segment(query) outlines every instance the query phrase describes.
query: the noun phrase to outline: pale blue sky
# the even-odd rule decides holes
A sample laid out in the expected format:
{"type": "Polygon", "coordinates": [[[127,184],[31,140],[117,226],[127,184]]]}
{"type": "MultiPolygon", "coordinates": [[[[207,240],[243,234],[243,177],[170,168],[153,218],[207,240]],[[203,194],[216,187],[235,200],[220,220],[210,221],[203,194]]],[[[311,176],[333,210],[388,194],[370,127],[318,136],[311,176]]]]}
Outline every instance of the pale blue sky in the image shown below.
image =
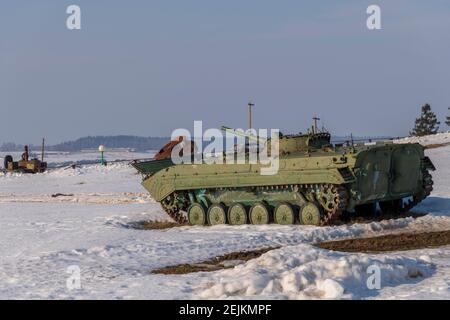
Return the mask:
{"type": "Polygon", "coordinates": [[[394,1],[247,0],[109,1],[76,0],[42,1],[1,0],[0,7],[0,142],[38,143],[41,136],[54,143],[87,135],[132,134],[144,136],[170,135],[173,129],[181,127],[193,128],[193,120],[203,120],[206,127],[245,127],[247,122],[246,103],[250,99],[256,103],[254,121],[256,127],[281,129],[285,133],[304,131],[313,115],[320,115],[333,133],[341,135],[352,132],[356,135],[407,135],[422,103],[429,102],[442,121],[450,102],[450,7],[447,1],[398,0],[394,1]],[[369,4],[379,4],[382,10],[382,30],[370,31],[366,28],[366,9],[369,4]],[[66,30],[66,6],[76,4],[82,8],[82,31],[66,30]]]}

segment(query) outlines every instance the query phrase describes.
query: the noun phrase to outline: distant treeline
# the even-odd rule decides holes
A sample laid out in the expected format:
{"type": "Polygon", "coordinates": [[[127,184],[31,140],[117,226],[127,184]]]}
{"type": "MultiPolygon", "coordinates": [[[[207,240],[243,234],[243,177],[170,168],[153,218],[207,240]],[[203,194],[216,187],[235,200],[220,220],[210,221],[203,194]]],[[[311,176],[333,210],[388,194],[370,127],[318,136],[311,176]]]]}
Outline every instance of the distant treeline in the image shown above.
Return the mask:
{"type": "MultiPolygon", "coordinates": [[[[118,136],[91,136],[80,138],[79,139],[45,147],[46,151],[80,152],[78,151],[89,149],[98,149],[99,145],[105,145],[107,149],[115,149],[122,148],[131,149],[135,151],[159,150],[171,139],[167,137],[142,137],[126,135],[120,135],[118,136]]],[[[21,151],[24,149],[24,145],[12,143],[5,143],[0,146],[0,151],[21,151]]],[[[352,138],[356,142],[374,140],[388,139],[391,137],[358,137],[356,136],[352,138]]],[[[340,143],[351,140],[351,137],[333,136],[332,139],[332,143],[340,143]]],[[[41,147],[40,145],[29,145],[30,151],[40,151],[41,147]]],[[[205,142],[205,146],[210,143],[205,142]]]]}
{"type": "MultiPolygon", "coordinates": [[[[168,142],[171,138],[159,137],[142,137],[126,135],[120,135],[118,136],[91,136],[80,138],[79,139],[45,147],[46,151],[76,152],[87,149],[98,149],[99,145],[105,145],[107,149],[123,148],[132,149],[136,151],[158,150],[168,142]]],[[[12,143],[3,143],[0,147],[0,151],[23,151],[24,145],[12,143]]],[[[30,150],[37,151],[41,149],[41,145],[29,145],[30,150]]]]}

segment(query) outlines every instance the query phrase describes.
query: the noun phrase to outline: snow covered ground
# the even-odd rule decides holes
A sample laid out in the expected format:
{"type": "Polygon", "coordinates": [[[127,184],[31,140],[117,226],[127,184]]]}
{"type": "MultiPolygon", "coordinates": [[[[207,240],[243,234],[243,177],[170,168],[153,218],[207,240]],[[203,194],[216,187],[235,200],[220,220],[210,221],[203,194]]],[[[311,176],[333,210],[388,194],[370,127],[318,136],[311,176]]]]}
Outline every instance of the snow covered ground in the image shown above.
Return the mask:
{"type": "Polygon", "coordinates": [[[419,143],[423,145],[438,144],[443,144],[450,143],[450,131],[448,132],[438,133],[434,135],[430,135],[421,137],[408,137],[395,140],[396,143],[419,143]]]}
{"type": "MultiPolygon", "coordinates": [[[[140,185],[141,177],[126,163],[115,163],[105,167],[97,165],[84,165],[75,169],[61,168],[37,175],[0,174],[0,299],[42,298],[59,299],[182,299],[230,298],[299,299],[402,299],[415,298],[450,299],[450,247],[383,254],[346,254],[319,249],[311,245],[319,241],[413,231],[450,230],[450,146],[426,151],[438,168],[434,174],[435,188],[433,194],[414,210],[431,213],[418,219],[408,218],[368,223],[319,228],[310,226],[253,226],[181,227],[164,230],[139,230],[132,228],[133,224],[140,221],[167,219],[163,211],[146,193],[140,185]],[[198,262],[226,253],[271,246],[282,246],[235,268],[215,272],[184,275],[154,275],[149,272],[156,268],[183,263],[198,262]],[[381,289],[371,289],[367,286],[373,266],[380,269],[381,289]],[[81,288],[77,288],[76,276],[79,269],[81,288]]],[[[61,154],[48,161],[56,164],[85,160],[85,154],[61,154]]],[[[450,140],[450,134],[443,134],[421,142],[444,143],[450,140]]],[[[149,155],[128,155],[143,159],[149,155]]]]}

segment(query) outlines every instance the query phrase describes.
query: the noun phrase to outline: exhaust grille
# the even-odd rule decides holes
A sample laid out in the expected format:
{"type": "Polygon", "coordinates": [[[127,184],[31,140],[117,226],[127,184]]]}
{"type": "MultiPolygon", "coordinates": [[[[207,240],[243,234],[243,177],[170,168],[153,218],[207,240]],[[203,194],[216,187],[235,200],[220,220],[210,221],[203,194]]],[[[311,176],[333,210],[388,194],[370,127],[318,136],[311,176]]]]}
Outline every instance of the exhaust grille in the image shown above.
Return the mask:
{"type": "Polygon", "coordinates": [[[352,182],[356,179],[355,178],[352,172],[348,167],[343,167],[345,168],[338,168],[338,170],[340,174],[346,183],[351,182],[352,182]]]}

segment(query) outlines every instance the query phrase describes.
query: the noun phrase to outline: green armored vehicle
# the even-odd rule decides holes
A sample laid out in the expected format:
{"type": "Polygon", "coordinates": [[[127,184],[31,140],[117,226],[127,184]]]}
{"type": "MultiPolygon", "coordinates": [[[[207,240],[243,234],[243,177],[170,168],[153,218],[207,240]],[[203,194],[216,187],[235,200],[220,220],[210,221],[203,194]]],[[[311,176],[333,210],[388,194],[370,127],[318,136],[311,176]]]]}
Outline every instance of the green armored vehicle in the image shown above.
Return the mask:
{"type": "Polygon", "coordinates": [[[424,148],[419,144],[395,144],[390,141],[369,144],[343,145],[332,145],[329,133],[312,130],[307,134],[279,136],[279,169],[275,175],[261,175],[262,164],[175,164],[169,159],[136,162],[132,164],[143,176],[143,186],[171,217],[179,223],[188,223],[192,225],[205,225],[228,224],[232,225],[277,223],[286,224],[326,225],[331,223],[345,212],[350,214],[361,212],[370,214],[379,209],[382,214],[407,211],[431,194],[433,182],[428,170],[436,170],[428,157],[424,156],[424,148]]]}

